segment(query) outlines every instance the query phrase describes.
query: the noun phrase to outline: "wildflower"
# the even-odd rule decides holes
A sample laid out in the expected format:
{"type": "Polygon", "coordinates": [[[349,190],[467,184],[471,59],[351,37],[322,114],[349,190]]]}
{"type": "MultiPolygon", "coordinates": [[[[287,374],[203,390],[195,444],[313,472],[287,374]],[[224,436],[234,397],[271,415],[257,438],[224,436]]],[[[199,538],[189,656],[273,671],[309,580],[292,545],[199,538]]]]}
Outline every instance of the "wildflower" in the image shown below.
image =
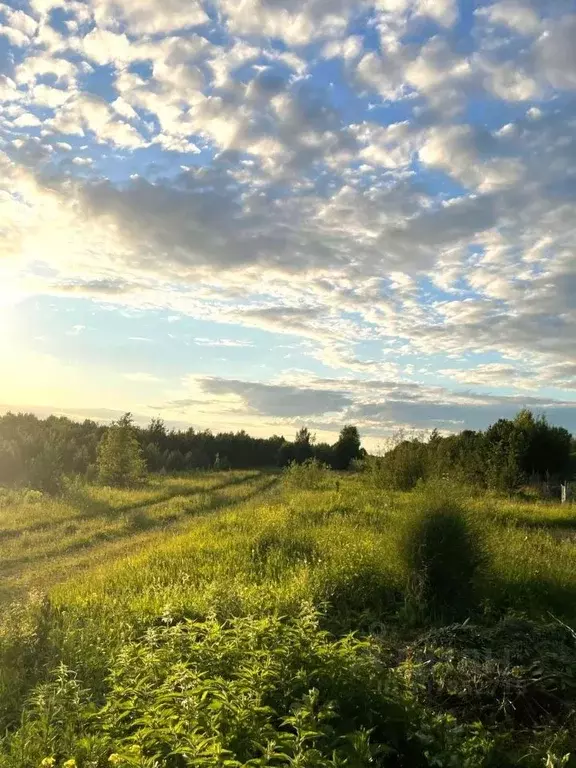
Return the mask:
{"type": "Polygon", "coordinates": [[[55,765],[56,761],[54,757],[48,756],[50,757],[46,757],[42,760],[40,764],[41,768],[51,768],[55,765]]]}
{"type": "Polygon", "coordinates": [[[122,756],[116,753],[113,753],[109,756],[108,761],[113,765],[118,765],[122,764],[123,760],[122,756]]]}
{"type": "Polygon", "coordinates": [[[77,764],[75,759],[74,758],[70,758],[64,762],[62,768],[77,768],[77,764]]]}

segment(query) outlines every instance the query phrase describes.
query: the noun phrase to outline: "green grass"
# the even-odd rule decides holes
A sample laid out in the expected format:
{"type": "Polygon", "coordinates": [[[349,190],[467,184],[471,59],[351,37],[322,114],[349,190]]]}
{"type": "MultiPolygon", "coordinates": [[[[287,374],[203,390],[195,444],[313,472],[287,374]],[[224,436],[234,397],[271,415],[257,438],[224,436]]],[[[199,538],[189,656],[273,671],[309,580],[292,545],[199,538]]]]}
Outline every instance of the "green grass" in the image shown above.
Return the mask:
{"type": "Polygon", "coordinates": [[[210,474],[199,473],[192,477],[152,477],[145,486],[136,490],[124,490],[79,484],[71,487],[62,499],[54,499],[36,492],[6,493],[0,496],[0,602],[12,599],[35,587],[43,589],[79,570],[128,555],[184,529],[194,517],[245,501],[276,481],[275,476],[255,471],[210,474]]]}
{"type": "Polygon", "coordinates": [[[382,493],[357,476],[328,475],[310,482],[283,482],[276,474],[230,472],[159,478],[132,492],[76,485],[59,501],[33,496],[5,497],[0,510],[0,569],[4,610],[0,630],[0,728],[8,734],[0,744],[0,766],[34,766],[52,756],[58,766],[73,758],[79,766],[133,765],[146,766],[294,765],[299,766],[451,766],[560,765],[563,754],[576,750],[574,710],[576,706],[576,642],[568,627],[576,625],[576,513],[566,506],[461,495],[445,487],[430,487],[407,494],[382,493]],[[463,543],[475,558],[463,557],[463,543]]]}

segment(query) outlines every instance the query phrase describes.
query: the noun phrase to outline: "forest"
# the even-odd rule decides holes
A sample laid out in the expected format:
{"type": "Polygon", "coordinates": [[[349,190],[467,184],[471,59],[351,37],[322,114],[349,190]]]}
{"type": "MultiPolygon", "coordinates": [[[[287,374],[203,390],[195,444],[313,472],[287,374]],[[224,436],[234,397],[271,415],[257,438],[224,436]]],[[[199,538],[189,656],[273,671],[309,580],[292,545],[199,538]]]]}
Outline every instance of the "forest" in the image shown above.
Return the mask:
{"type": "MultiPolygon", "coordinates": [[[[168,429],[162,420],[155,418],[145,427],[135,425],[129,413],[111,425],[112,430],[123,424],[138,444],[146,471],[152,473],[197,470],[257,469],[289,466],[314,460],[335,470],[357,469],[371,472],[379,486],[397,490],[410,490],[419,482],[442,477],[472,487],[512,492],[525,484],[556,483],[572,478],[576,467],[576,442],[565,428],[550,425],[544,415],[538,416],[524,408],[512,420],[500,419],[483,431],[464,430],[458,434],[441,435],[436,429],[427,435],[406,435],[400,431],[377,456],[370,456],[362,447],[358,428],[352,425],[344,426],[335,444],[317,442],[307,426],[300,427],[292,441],[278,435],[267,438],[255,438],[244,432],[221,432],[168,429]]],[[[8,413],[0,418],[0,484],[12,487],[26,486],[37,490],[54,493],[62,489],[65,477],[81,476],[89,480],[97,478],[98,448],[108,430],[106,426],[89,420],[79,423],[64,417],[39,418],[31,414],[8,413]]]]}

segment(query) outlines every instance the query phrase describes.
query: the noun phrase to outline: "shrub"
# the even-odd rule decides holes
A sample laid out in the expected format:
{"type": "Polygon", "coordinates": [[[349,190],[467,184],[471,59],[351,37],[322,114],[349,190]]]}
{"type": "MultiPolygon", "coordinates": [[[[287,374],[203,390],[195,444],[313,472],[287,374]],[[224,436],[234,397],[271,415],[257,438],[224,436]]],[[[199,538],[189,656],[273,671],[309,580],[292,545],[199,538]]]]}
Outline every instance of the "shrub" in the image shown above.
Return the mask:
{"type": "Polygon", "coordinates": [[[400,491],[408,491],[413,489],[419,481],[426,477],[426,445],[418,440],[404,440],[381,458],[377,458],[368,463],[367,468],[374,483],[379,487],[400,491]]]}
{"type": "Polygon", "coordinates": [[[273,617],[235,619],[223,625],[217,621],[169,623],[150,628],[140,640],[127,643],[114,661],[106,704],[98,712],[74,674],[62,665],[51,680],[39,686],[29,700],[19,729],[5,740],[0,753],[0,766],[14,768],[42,765],[106,766],[113,765],[178,768],[186,766],[296,766],[322,768],[410,765],[419,768],[430,765],[481,766],[493,747],[479,725],[457,725],[448,717],[440,717],[416,706],[380,645],[349,636],[338,640],[320,629],[314,612],[307,610],[290,620],[273,617]],[[476,762],[465,760],[472,749],[476,762]]]}
{"type": "Polygon", "coordinates": [[[30,488],[50,494],[55,495],[62,491],[64,483],[64,478],[62,468],[62,453],[58,446],[48,444],[33,458],[30,460],[27,473],[27,483],[30,488]]]}
{"type": "Polygon", "coordinates": [[[330,470],[328,466],[315,459],[309,459],[301,464],[293,462],[286,467],[283,472],[283,481],[286,488],[297,490],[313,490],[321,488],[328,482],[330,470]]]}
{"type": "Polygon", "coordinates": [[[219,471],[227,471],[231,469],[230,462],[226,456],[222,456],[217,452],[214,462],[214,470],[219,471]]]}

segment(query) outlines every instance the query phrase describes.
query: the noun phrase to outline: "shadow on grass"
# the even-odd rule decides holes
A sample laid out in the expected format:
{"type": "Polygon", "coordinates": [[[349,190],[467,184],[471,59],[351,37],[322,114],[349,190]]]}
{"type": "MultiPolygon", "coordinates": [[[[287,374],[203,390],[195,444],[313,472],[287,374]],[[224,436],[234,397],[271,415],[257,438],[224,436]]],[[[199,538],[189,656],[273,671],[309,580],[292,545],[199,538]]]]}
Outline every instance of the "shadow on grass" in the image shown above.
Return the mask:
{"type": "Polygon", "coordinates": [[[74,489],[68,493],[67,498],[81,510],[87,510],[86,514],[78,515],[74,519],[79,520],[102,516],[114,516],[120,513],[147,508],[170,500],[176,497],[187,497],[205,494],[259,480],[263,473],[254,474],[230,478],[214,485],[195,487],[190,488],[190,483],[184,482],[170,485],[168,489],[163,492],[139,502],[117,506],[95,499],[81,489],[74,489]]]}
{"type": "MultiPolygon", "coordinates": [[[[211,496],[209,491],[203,490],[207,497],[205,504],[187,509],[183,509],[181,514],[171,514],[155,518],[151,517],[141,508],[129,508],[135,510],[135,515],[126,515],[126,527],[119,530],[105,530],[97,532],[89,538],[71,542],[62,549],[54,549],[10,560],[5,560],[0,569],[0,576],[13,575],[21,567],[54,558],[60,558],[80,552],[88,552],[104,542],[109,543],[120,541],[131,537],[138,533],[145,533],[163,529],[167,530],[173,525],[191,515],[198,516],[226,508],[231,508],[247,502],[271,489],[280,481],[279,476],[263,475],[258,477],[262,482],[249,492],[240,496],[230,497],[217,493],[211,496]]],[[[218,487],[239,484],[237,480],[218,487]]]]}
{"type": "Polygon", "coordinates": [[[83,513],[71,517],[67,516],[55,519],[42,520],[32,525],[21,528],[0,530],[0,541],[17,538],[26,533],[32,533],[49,529],[67,522],[76,523],[100,517],[106,518],[113,518],[125,512],[141,509],[145,509],[178,497],[188,497],[209,494],[213,492],[259,480],[264,476],[270,476],[270,473],[260,471],[246,476],[234,477],[215,485],[190,488],[190,484],[184,482],[172,485],[169,491],[157,495],[137,503],[116,507],[106,502],[94,498],[81,489],[72,489],[66,495],[65,499],[75,506],[78,511],[83,513]]]}

